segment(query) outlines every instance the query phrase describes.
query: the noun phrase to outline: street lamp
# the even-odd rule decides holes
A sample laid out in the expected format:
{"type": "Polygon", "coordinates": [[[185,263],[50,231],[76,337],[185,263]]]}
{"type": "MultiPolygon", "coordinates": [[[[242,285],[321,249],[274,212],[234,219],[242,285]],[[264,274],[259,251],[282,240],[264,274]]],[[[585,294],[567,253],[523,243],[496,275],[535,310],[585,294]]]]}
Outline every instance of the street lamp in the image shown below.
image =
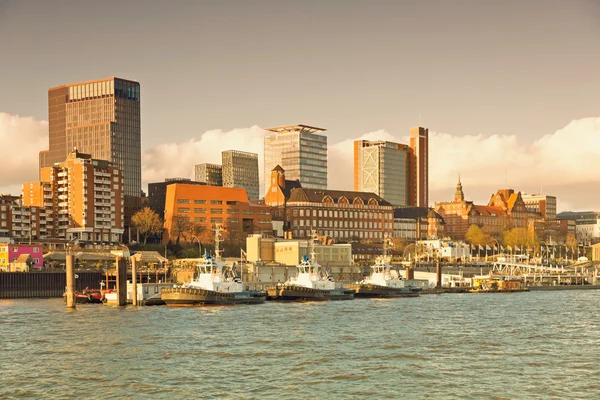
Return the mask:
{"type": "MultiPolygon", "coordinates": [[[[544,241],[540,241],[540,247],[543,243],[545,246],[546,258],[547,264],[548,262],[548,244],[544,241]]],[[[543,266],[543,257],[542,248],[540,248],[540,257],[542,257],[541,263],[543,266]]]]}
{"type": "Polygon", "coordinates": [[[493,239],[495,242],[497,246],[496,256],[497,255],[498,257],[500,250],[500,245],[498,240],[494,238],[493,239]]]}

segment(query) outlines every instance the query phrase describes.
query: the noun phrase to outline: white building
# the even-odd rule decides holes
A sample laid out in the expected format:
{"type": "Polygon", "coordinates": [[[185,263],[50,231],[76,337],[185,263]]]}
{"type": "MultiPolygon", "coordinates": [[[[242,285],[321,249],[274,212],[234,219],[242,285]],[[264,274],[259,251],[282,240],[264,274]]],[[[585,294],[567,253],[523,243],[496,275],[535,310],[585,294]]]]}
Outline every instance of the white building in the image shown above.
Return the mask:
{"type": "Polygon", "coordinates": [[[457,242],[445,239],[441,239],[437,240],[422,240],[418,242],[418,246],[422,246],[423,252],[423,256],[432,258],[430,259],[441,258],[451,260],[461,259],[463,261],[469,260],[471,258],[470,247],[467,243],[461,242],[457,242]]]}

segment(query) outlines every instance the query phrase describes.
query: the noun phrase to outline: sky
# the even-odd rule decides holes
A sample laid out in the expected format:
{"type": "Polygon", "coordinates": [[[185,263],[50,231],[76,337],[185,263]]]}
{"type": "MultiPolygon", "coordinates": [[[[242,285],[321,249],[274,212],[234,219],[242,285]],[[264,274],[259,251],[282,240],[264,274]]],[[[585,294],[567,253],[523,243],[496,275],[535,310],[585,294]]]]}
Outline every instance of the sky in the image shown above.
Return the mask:
{"type": "Polygon", "coordinates": [[[47,89],[58,85],[113,76],[141,82],[143,179],[145,183],[177,176],[192,177],[194,163],[219,162],[221,150],[234,149],[262,152],[263,128],[298,123],[327,128],[330,189],[352,189],[352,140],[363,138],[396,140],[407,144],[409,127],[420,125],[430,128],[430,201],[451,200],[459,173],[467,199],[486,204],[493,192],[507,186],[526,193],[544,192],[558,197],[558,210],[598,209],[600,190],[596,165],[600,154],[600,77],[600,2],[589,0],[467,1],[351,1],[152,1],[60,1],[0,0],[0,144],[0,157],[4,164],[0,192],[19,193],[20,183],[37,179],[37,153],[47,147],[47,89]]]}

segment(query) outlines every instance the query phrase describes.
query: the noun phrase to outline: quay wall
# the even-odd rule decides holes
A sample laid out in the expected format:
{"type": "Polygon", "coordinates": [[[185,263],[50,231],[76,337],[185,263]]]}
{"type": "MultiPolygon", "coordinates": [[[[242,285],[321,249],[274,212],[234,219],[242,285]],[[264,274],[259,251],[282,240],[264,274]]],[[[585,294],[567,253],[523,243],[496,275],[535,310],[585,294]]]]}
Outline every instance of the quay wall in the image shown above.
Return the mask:
{"type": "MultiPolygon", "coordinates": [[[[23,298],[42,298],[61,297],[65,291],[66,283],[66,274],[63,272],[0,272],[0,299],[23,298]]],[[[104,274],[97,272],[76,272],[76,290],[81,291],[87,287],[91,289],[100,289],[100,281],[105,279],[104,274]]]]}

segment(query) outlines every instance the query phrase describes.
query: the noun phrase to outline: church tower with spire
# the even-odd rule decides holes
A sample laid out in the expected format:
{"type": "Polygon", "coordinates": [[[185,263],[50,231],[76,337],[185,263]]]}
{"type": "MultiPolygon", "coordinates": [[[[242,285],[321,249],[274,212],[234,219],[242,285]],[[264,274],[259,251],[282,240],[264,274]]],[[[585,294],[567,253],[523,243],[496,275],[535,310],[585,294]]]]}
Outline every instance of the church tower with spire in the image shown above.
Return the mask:
{"type": "Polygon", "coordinates": [[[454,197],[454,201],[456,202],[460,202],[464,201],[464,195],[461,182],[460,179],[460,174],[458,177],[458,182],[456,187],[456,191],[454,197]]]}

